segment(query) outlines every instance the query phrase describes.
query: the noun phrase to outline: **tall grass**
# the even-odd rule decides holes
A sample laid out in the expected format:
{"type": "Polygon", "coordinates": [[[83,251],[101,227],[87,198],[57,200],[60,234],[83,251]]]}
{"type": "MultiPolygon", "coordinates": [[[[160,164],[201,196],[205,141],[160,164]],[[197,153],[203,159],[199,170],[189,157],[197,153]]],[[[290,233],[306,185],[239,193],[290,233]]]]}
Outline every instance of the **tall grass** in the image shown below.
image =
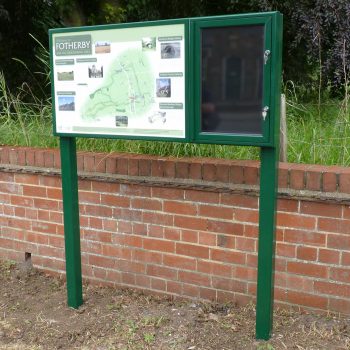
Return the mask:
{"type": "MultiPolygon", "coordinates": [[[[345,94],[344,100],[324,98],[321,104],[317,101],[313,103],[302,103],[293,89],[289,89],[287,96],[288,162],[350,166],[350,110],[348,106],[348,94],[345,94]]],[[[7,88],[4,76],[0,71],[0,144],[41,147],[47,148],[58,147],[59,140],[52,133],[51,98],[42,99],[37,97],[30,86],[24,84],[14,93],[7,88]]],[[[259,148],[215,145],[201,145],[184,143],[99,139],[77,138],[77,149],[100,152],[124,152],[150,154],[162,156],[189,157],[209,157],[229,159],[259,159],[259,148]]],[[[44,70],[37,74],[44,74],[49,85],[49,71],[47,51],[43,50],[42,54],[37,56],[42,62],[44,70]]],[[[25,67],[25,63],[19,62],[25,67]]]]}

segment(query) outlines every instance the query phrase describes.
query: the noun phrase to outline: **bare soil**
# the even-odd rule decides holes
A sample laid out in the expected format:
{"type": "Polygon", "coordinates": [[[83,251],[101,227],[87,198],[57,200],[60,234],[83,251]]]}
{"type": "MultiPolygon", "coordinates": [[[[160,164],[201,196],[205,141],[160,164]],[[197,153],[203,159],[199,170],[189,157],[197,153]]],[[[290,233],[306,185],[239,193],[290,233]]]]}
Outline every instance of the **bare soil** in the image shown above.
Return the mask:
{"type": "Polygon", "coordinates": [[[66,307],[66,287],[63,280],[51,277],[35,270],[9,262],[0,262],[0,349],[15,349],[42,350],[57,349],[136,350],[140,349],[155,350],[202,350],[206,349],[219,350],[243,349],[272,350],[277,349],[318,350],[350,349],[350,326],[349,319],[338,315],[321,315],[282,310],[277,310],[274,316],[274,334],[269,342],[255,341],[255,310],[253,305],[240,307],[230,304],[204,303],[193,301],[180,301],[145,295],[132,290],[84,285],[84,305],[77,310],[66,307]]]}

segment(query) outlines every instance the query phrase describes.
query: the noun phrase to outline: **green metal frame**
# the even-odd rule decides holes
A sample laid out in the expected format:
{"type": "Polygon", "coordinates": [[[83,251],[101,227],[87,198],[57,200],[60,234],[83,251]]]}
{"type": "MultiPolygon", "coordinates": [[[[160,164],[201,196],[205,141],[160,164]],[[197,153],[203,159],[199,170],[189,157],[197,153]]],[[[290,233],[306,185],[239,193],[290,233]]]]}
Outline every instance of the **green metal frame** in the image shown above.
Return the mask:
{"type": "MultiPolygon", "coordinates": [[[[191,40],[194,44],[192,47],[192,63],[191,67],[194,72],[194,80],[197,84],[197,86],[201,86],[201,29],[206,28],[236,26],[263,25],[265,30],[265,37],[264,50],[272,50],[272,29],[273,21],[276,20],[277,13],[265,13],[263,14],[254,14],[226,16],[219,18],[215,17],[196,20],[191,23],[191,40]]],[[[273,136],[275,126],[274,117],[274,111],[269,111],[265,120],[262,119],[262,135],[256,135],[234,134],[229,134],[209,132],[201,132],[201,88],[197,88],[194,92],[194,108],[193,112],[195,117],[194,124],[194,141],[198,143],[228,144],[241,145],[266,146],[273,146],[274,140],[273,136]]],[[[271,74],[271,58],[264,67],[263,82],[263,106],[270,106],[271,84],[272,75],[271,74]]]]}
{"type": "MultiPolygon", "coordinates": [[[[68,305],[75,308],[79,307],[82,303],[82,286],[78,191],[75,137],[116,138],[173,141],[192,141],[196,143],[206,143],[260,146],[261,150],[259,221],[258,273],[257,284],[256,333],[256,339],[269,339],[271,335],[273,316],[274,257],[275,251],[275,227],[278,169],[280,99],[282,63],[282,15],[277,12],[260,13],[211,17],[114,25],[91,27],[70,28],[50,30],[51,65],[53,68],[52,41],[52,34],[66,32],[116,28],[130,28],[138,26],[150,26],[177,23],[184,23],[186,34],[185,42],[186,50],[186,139],[178,139],[143,137],[138,137],[107,135],[55,134],[60,137],[65,238],[68,305]],[[199,68],[200,64],[200,28],[217,27],[236,25],[255,25],[262,23],[265,27],[266,42],[264,47],[272,52],[264,73],[264,93],[263,100],[270,109],[262,134],[257,136],[232,134],[226,135],[200,132],[200,72],[199,68]]],[[[55,111],[53,98],[54,131],[55,129],[55,111]]],[[[54,96],[54,86],[51,92],[54,96]]]]}

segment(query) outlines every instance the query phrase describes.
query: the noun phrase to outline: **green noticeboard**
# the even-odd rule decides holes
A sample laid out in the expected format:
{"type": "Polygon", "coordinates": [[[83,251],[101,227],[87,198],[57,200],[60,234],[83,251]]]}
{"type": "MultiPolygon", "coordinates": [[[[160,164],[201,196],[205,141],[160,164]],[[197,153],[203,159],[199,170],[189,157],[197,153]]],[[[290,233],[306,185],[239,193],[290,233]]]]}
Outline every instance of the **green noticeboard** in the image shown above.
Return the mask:
{"type": "Polygon", "coordinates": [[[281,63],[281,15],[276,12],[262,13],[185,19],[100,26],[56,29],[50,30],[50,46],[52,73],[52,90],[54,113],[54,134],[60,136],[98,137],[179,141],[206,143],[264,146],[274,146],[279,124],[279,98],[281,63]]]}
{"type": "Polygon", "coordinates": [[[258,266],[256,324],[256,338],[269,339],[272,329],[273,313],[275,230],[277,186],[281,72],[282,30],[282,15],[277,12],[258,13],[89,27],[50,29],[50,49],[54,134],[60,136],[68,302],[69,306],[76,308],[82,304],[82,287],[77,167],[75,137],[94,137],[136,139],[257,146],[261,147],[258,266]]]}

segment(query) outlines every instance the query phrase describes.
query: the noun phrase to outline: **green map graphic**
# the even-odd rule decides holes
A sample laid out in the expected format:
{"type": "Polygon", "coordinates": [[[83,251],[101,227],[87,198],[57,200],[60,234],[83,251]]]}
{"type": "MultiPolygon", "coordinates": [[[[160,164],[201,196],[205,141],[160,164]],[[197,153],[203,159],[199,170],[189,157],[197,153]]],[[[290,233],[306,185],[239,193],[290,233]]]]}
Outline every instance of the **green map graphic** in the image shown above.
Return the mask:
{"type": "Polygon", "coordinates": [[[141,116],[148,111],[154,103],[155,81],[150,63],[146,53],[136,49],[129,49],[117,57],[106,74],[102,84],[97,90],[90,94],[81,111],[81,118],[87,120],[93,120],[102,117],[120,115],[124,115],[129,117],[136,116],[141,116]]]}

